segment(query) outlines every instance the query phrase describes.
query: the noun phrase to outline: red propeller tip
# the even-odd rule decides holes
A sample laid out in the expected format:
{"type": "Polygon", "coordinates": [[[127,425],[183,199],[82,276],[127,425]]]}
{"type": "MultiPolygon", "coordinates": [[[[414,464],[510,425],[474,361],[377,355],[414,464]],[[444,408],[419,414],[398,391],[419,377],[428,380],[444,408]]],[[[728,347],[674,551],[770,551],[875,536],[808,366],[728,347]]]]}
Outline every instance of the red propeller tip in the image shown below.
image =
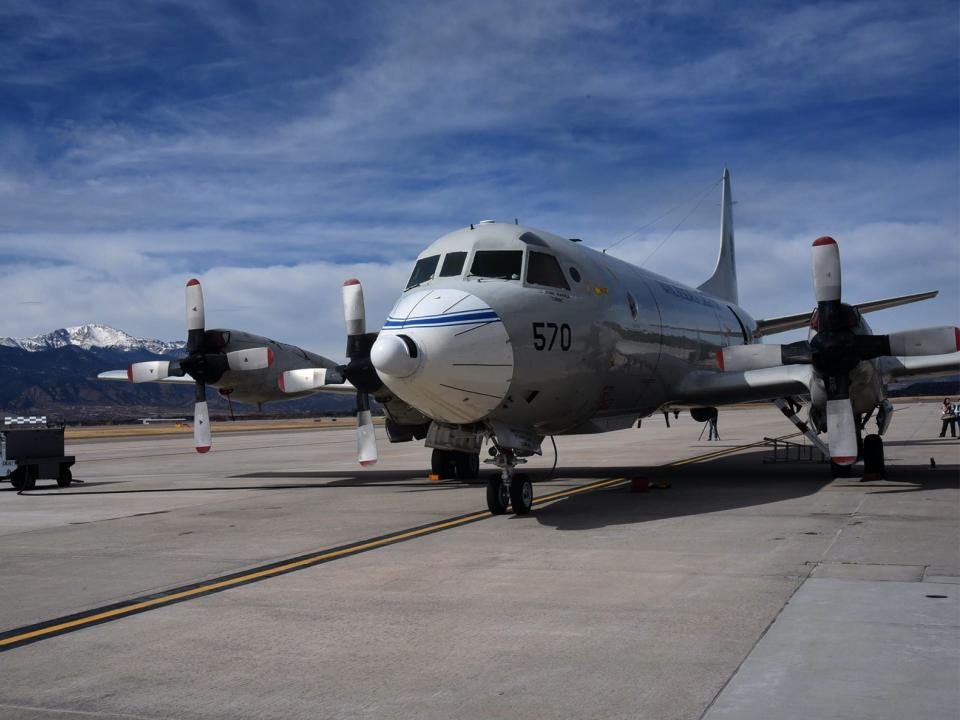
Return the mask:
{"type": "Polygon", "coordinates": [[[724,366],[723,351],[721,350],[716,352],[716,360],[720,370],[722,371],[724,370],[724,366]]]}
{"type": "Polygon", "coordinates": [[[196,446],[196,451],[199,453],[204,454],[208,452],[211,448],[211,446],[196,446]]]}
{"type": "Polygon", "coordinates": [[[267,358],[268,366],[272,366],[274,359],[274,353],[272,349],[271,348],[267,348],[267,358]]]}
{"type": "Polygon", "coordinates": [[[278,377],[278,386],[281,391],[281,392],[285,392],[285,387],[284,376],[282,372],[278,377]]]}
{"type": "Polygon", "coordinates": [[[834,456],[830,459],[835,463],[839,465],[849,465],[854,463],[857,457],[853,456],[834,456]]]}
{"type": "Polygon", "coordinates": [[[371,466],[376,464],[376,460],[369,460],[367,461],[360,461],[360,465],[366,467],[371,466]]]}
{"type": "Polygon", "coordinates": [[[955,335],[956,349],[959,353],[960,351],[960,328],[955,328],[955,335]]]}
{"type": "Polygon", "coordinates": [[[353,278],[346,280],[343,284],[345,287],[348,286],[361,284],[359,280],[355,278],[353,278]]]}
{"type": "Polygon", "coordinates": [[[127,377],[129,381],[133,381],[133,372],[132,365],[129,365],[127,369],[127,377]]]}
{"type": "Polygon", "coordinates": [[[201,284],[199,280],[195,278],[191,278],[187,283],[187,287],[198,285],[201,284]]]}
{"type": "Polygon", "coordinates": [[[827,236],[823,236],[814,241],[813,244],[814,247],[831,244],[836,245],[836,241],[831,237],[827,236]]]}

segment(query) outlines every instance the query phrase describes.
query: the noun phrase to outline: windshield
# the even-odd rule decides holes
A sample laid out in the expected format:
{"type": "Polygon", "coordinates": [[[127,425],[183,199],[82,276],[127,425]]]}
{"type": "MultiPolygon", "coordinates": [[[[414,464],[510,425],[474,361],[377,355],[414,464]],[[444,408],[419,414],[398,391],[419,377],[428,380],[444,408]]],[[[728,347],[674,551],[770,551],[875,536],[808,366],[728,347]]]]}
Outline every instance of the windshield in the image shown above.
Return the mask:
{"type": "Polygon", "coordinates": [[[462,271],[467,254],[466,252],[449,252],[445,257],[439,275],[441,277],[459,276],[462,271]]]}
{"type": "Polygon", "coordinates": [[[406,288],[408,290],[432,279],[439,261],[439,255],[435,255],[420,259],[416,263],[406,288]]]}
{"type": "Polygon", "coordinates": [[[538,252],[531,252],[528,260],[527,279],[528,283],[564,289],[569,291],[569,286],[557,260],[554,256],[538,252]]]}
{"type": "Polygon", "coordinates": [[[513,280],[519,280],[521,271],[523,251],[476,251],[470,271],[472,276],[513,280]]]}

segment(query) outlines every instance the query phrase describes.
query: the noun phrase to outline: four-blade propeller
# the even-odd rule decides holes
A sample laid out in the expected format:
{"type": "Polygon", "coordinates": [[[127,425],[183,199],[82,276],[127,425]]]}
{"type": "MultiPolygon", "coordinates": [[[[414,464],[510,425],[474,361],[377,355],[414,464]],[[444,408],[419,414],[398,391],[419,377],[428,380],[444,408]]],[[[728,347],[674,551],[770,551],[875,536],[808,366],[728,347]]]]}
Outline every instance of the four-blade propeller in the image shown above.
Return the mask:
{"type": "Polygon", "coordinates": [[[243,371],[264,369],[273,364],[273,351],[265,347],[259,347],[223,353],[221,349],[225,342],[218,332],[206,333],[203,294],[199,281],[191,278],[186,285],[187,356],[180,361],[149,361],[130,364],[127,372],[128,378],[135,383],[158,381],[168,377],[181,377],[188,375],[195,380],[194,438],[196,450],[201,453],[209,452],[212,444],[206,395],[206,384],[217,382],[226,370],[243,371]]]}
{"type": "Polygon", "coordinates": [[[826,408],[828,440],[832,461],[843,466],[851,464],[857,459],[857,428],[849,393],[849,374],[860,362],[884,356],[912,356],[951,353],[960,350],[960,329],[952,327],[935,327],[877,335],[855,333],[859,318],[855,310],[841,302],[841,269],[839,249],[834,238],[822,237],[814,241],[812,250],[813,282],[817,308],[811,320],[811,326],[817,333],[812,339],[783,345],[765,344],[734,346],[723,349],[717,356],[718,363],[725,372],[739,372],[792,364],[811,364],[824,382],[827,400],[826,408]]]}
{"type": "Polygon", "coordinates": [[[334,368],[306,368],[284,372],[278,379],[279,388],[286,393],[297,393],[319,389],[327,385],[342,384],[346,379],[356,388],[358,461],[364,466],[372,466],[378,459],[375,431],[370,410],[370,395],[381,387],[382,383],[370,359],[370,352],[378,333],[366,333],[365,311],[362,287],[358,279],[349,279],[343,285],[342,298],[347,337],[347,350],[348,363],[334,368]]]}

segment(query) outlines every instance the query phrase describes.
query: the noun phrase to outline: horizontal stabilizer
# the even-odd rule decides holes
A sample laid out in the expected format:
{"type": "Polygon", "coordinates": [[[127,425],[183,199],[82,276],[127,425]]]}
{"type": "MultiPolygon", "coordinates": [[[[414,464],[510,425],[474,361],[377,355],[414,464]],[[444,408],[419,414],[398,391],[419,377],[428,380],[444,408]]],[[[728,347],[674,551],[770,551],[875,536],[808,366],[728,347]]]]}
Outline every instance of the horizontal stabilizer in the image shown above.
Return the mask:
{"type": "MultiPolygon", "coordinates": [[[[760,320],[757,321],[757,336],[764,336],[796,329],[808,327],[813,310],[806,312],[792,315],[760,320]]],[[[938,295],[938,291],[925,292],[861,303],[853,305],[862,313],[867,313],[890,308],[934,298],[938,295]]]]}

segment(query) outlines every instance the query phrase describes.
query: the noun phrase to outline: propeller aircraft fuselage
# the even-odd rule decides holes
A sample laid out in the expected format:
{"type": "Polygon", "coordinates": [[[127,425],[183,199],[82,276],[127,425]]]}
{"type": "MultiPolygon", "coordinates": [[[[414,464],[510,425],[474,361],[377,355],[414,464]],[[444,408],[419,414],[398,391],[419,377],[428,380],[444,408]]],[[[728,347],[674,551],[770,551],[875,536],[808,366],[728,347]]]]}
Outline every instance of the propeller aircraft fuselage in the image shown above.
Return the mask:
{"type": "Polygon", "coordinates": [[[342,286],[348,362],[341,365],[308,351],[236,330],[204,330],[202,293],[196,279],[187,283],[187,358],[135,364],[127,371],[102,373],[103,378],[196,382],[195,441],[201,453],[210,448],[204,385],[210,384],[238,400],[257,403],[321,392],[355,392],[358,412],[358,458],[365,466],[377,461],[376,442],[370,408],[371,395],[383,405],[390,442],[424,439],[433,450],[432,470],[440,476],[476,477],[483,441],[490,441],[491,462],[501,471],[487,483],[490,512],[527,514],[533,505],[530,478],[514,469],[532,454],[539,454],[545,436],[620,430],[659,410],[686,408],[699,420],[715,417],[718,404],[771,400],[830,459],[835,474],[843,474],[860,457],[882,467],[882,434],[889,424],[893,409],[885,395],[886,383],[894,378],[960,372],[960,329],[945,326],[874,336],[862,314],[933,297],[931,292],[851,305],[842,302],[840,256],[836,240],[823,236],[812,243],[815,311],[756,321],[738,302],[729,172],[723,171],[720,253],[713,275],[696,289],[584,246],[581,242],[521,225],[484,221],[442,236],[418,256],[409,281],[379,332],[367,333],[361,283],[353,278],[342,286]],[[762,336],[808,326],[808,340],[782,345],[760,344],[762,336]],[[809,398],[809,426],[792,409],[797,398],[809,398]],[[879,434],[862,439],[861,433],[876,410],[879,434]]]}
{"type": "Polygon", "coordinates": [[[555,235],[519,225],[485,222],[446,235],[426,249],[417,261],[410,286],[394,306],[371,351],[371,359],[388,390],[435,421],[456,425],[493,421],[545,435],[594,432],[627,427],[676,398],[676,391],[692,371],[720,372],[716,358],[722,348],[751,341],[757,324],[741,307],[555,235]]]}

